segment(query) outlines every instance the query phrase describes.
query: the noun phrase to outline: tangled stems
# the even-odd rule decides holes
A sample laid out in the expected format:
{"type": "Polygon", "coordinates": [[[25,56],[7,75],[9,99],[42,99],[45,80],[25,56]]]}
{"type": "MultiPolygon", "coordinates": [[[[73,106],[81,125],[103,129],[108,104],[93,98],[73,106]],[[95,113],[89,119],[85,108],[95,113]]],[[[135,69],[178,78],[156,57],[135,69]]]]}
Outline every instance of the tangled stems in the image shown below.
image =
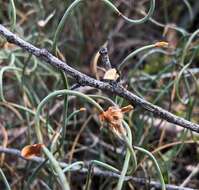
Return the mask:
{"type": "Polygon", "coordinates": [[[153,154],[148,151],[147,150],[140,147],[134,146],[135,149],[140,151],[141,152],[142,152],[150,157],[154,164],[158,173],[160,180],[160,182],[162,186],[162,190],[166,190],[166,187],[163,176],[162,177],[162,173],[159,166],[157,161],[153,155],[153,154]]]}
{"type": "Polygon", "coordinates": [[[44,105],[51,99],[59,95],[73,95],[78,97],[81,98],[85,99],[85,100],[93,105],[101,112],[103,112],[103,110],[102,108],[98,103],[88,96],[76,91],[68,90],[60,90],[53,92],[43,99],[39,105],[38,105],[35,118],[35,122],[36,126],[35,127],[36,133],[39,143],[43,144],[43,140],[42,135],[39,124],[39,119],[40,113],[44,105]]]}
{"type": "Polygon", "coordinates": [[[121,73],[121,71],[127,64],[127,62],[137,54],[143,51],[153,48],[157,47],[156,46],[155,44],[151,44],[151,45],[144,46],[138,49],[137,49],[128,55],[118,66],[118,69],[121,73]]]}
{"type": "Polygon", "coordinates": [[[199,34],[199,29],[197,29],[189,38],[183,50],[181,61],[180,63],[182,67],[184,64],[184,63],[188,50],[189,47],[194,38],[199,34]]]}
{"type": "Polygon", "coordinates": [[[97,160],[92,160],[89,165],[87,177],[85,187],[85,188],[83,189],[88,190],[90,189],[92,173],[92,169],[94,166],[95,165],[106,168],[106,169],[116,173],[119,173],[119,170],[108,164],[101,162],[97,160]]]}
{"type": "MultiPolygon", "coordinates": [[[[137,20],[131,19],[127,17],[120,12],[115,5],[108,0],[100,0],[102,1],[114,12],[120,16],[125,20],[130,23],[135,24],[141,24],[147,21],[152,15],[155,9],[155,0],[150,0],[150,8],[147,14],[142,18],[137,20]]],[[[67,9],[64,14],[60,22],[59,23],[54,36],[52,50],[53,48],[53,52],[56,52],[56,47],[58,38],[64,26],[64,24],[68,16],[73,9],[73,8],[77,6],[80,2],[85,1],[86,0],[75,0],[67,9]]]]}
{"type": "MultiPolygon", "coordinates": [[[[180,81],[184,72],[186,71],[191,64],[191,61],[190,61],[186,64],[184,64],[186,56],[187,56],[189,49],[190,45],[195,37],[199,34],[199,29],[195,31],[189,38],[183,50],[181,59],[180,64],[182,68],[178,75],[177,76],[176,80],[175,81],[175,85],[177,96],[181,103],[186,104],[187,104],[187,101],[184,101],[180,96],[179,89],[180,81]]],[[[192,75],[193,79],[195,78],[192,75]]],[[[197,87],[197,83],[196,81],[196,85],[197,87]]]]}
{"type": "Polygon", "coordinates": [[[149,45],[144,46],[138,49],[137,49],[131,53],[119,64],[118,69],[120,72],[121,72],[123,68],[127,65],[129,60],[135,56],[137,54],[141,52],[152,48],[156,48],[167,47],[168,45],[168,43],[163,41],[164,42],[159,42],[149,45]]]}
{"type": "MultiPolygon", "coordinates": [[[[62,133],[60,141],[60,144],[58,148],[58,150],[60,146],[61,147],[63,145],[66,132],[66,129],[67,125],[71,118],[72,118],[76,115],[83,111],[84,111],[86,110],[81,108],[78,110],[76,110],[70,114],[70,115],[65,118],[67,119],[64,119],[64,123],[62,128],[59,130],[58,134],[62,133]]],[[[51,146],[51,150],[54,150],[55,146],[57,142],[57,138],[53,138],[55,139],[53,140],[51,146]]]]}
{"type": "MultiPolygon", "coordinates": [[[[135,154],[131,144],[132,144],[132,138],[131,131],[127,123],[125,122],[123,122],[125,127],[127,131],[127,138],[124,134],[123,136],[126,144],[128,148],[123,167],[120,178],[119,179],[117,186],[117,190],[121,190],[122,188],[123,183],[125,178],[125,176],[127,172],[130,159],[130,153],[131,153],[134,166],[133,170],[134,172],[137,167],[137,162],[135,154]]],[[[146,150],[140,147],[134,146],[134,149],[138,150],[149,156],[153,162],[155,166],[159,176],[160,182],[162,186],[162,190],[166,190],[166,188],[163,176],[159,166],[158,163],[153,155],[153,154],[146,150]]]]}

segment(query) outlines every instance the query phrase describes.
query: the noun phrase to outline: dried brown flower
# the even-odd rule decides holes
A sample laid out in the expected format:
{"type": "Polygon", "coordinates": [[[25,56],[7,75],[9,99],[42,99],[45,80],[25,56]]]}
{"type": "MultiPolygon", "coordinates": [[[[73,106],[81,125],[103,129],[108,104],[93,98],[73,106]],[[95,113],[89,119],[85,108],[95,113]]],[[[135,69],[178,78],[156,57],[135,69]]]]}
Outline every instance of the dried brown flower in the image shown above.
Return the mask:
{"type": "Polygon", "coordinates": [[[121,108],[120,108],[116,106],[109,107],[106,111],[102,112],[99,116],[100,121],[103,122],[107,122],[110,128],[114,133],[120,137],[121,137],[122,134],[126,134],[126,131],[122,125],[123,115],[123,114],[132,110],[133,110],[133,106],[129,105],[128,106],[121,108]]]}

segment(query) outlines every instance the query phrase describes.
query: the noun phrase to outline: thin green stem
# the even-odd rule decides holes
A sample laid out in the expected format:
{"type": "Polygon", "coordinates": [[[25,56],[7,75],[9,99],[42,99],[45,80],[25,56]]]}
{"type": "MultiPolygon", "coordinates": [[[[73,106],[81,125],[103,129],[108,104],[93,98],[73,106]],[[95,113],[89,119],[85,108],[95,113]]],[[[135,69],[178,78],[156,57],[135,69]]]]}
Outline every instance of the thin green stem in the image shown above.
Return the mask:
{"type": "Polygon", "coordinates": [[[123,185],[124,179],[125,181],[125,176],[128,170],[130,158],[131,156],[130,150],[127,148],[127,152],[125,157],[125,161],[124,162],[123,167],[119,180],[117,184],[116,190],[121,190],[123,185]]]}
{"type": "Polygon", "coordinates": [[[152,44],[150,45],[144,46],[138,49],[137,49],[131,53],[119,64],[118,69],[120,71],[127,65],[129,60],[139,53],[146,50],[153,48],[157,47],[156,46],[156,44],[152,44]]]}
{"type": "Polygon", "coordinates": [[[62,188],[62,190],[70,190],[70,188],[65,176],[64,173],[60,167],[59,163],[56,160],[51,152],[43,145],[42,148],[43,151],[46,156],[48,157],[51,164],[53,168],[57,173],[60,181],[60,184],[62,188]]]}
{"type": "Polygon", "coordinates": [[[78,166],[82,166],[80,168],[84,166],[84,162],[82,161],[78,161],[76,162],[71,164],[63,169],[63,171],[64,173],[68,171],[74,167],[78,166]]]}
{"type": "Polygon", "coordinates": [[[162,188],[162,190],[166,190],[166,186],[164,180],[161,170],[157,161],[153,155],[153,154],[148,151],[145,149],[140,147],[134,146],[135,149],[140,151],[149,156],[153,162],[155,166],[159,176],[160,181],[162,188]]]}
{"type": "Polygon", "coordinates": [[[12,15],[11,14],[12,18],[11,22],[12,24],[12,28],[13,30],[16,24],[16,10],[14,0],[10,0],[12,15]]]}
{"type": "Polygon", "coordinates": [[[137,167],[137,160],[135,152],[132,146],[132,135],[131,130],[128,124],[124,121],[123,123],[127,131],[127,136],[128,137],[124,136],[123,137],[125,141],[126,145],[130,151],[132,157],[131,158],[133,163],[133,167],[131,171],[131,173],[135,171],[137,167]]]}
{"type": "Polygon", "coordinates": [[[189,38],[183,50],[182,56],[180,64],[183,66],[184,64],[185,59],[188,52],[189,47],[194,38],[199,34],[199,29],[197,29],[189,38]]]}
{"type": "Polygon", "coordinates": [[[94,165],[97,165],[107,169],[108,170],[112,171],[113,172],[119,173],[119,170],[114,167],[110,165],[97,160],[92,160],[90,163],[94,165]]]}
{"type": "Polygon", "coordinates": [[[20,72],[22,72],[22,69],[12,66],[7,66],[3,67],[0,71],[0,97],[3,102],[7,102],[6,101],[3,94],[3,75],[5,71],[12,70],[20,72]]]}
{"type": "Polygon", "coordinates": [[[111,171],[114,172],[119,173],[119,170],[112,166],[108,164],[101,162],[97,160],[92,160],[89,165],[89,167],[87,177],[85,186],[85,190],[89,190],[90,188],[91,183],[91,179],[92,169],[94,165],[96,165],[106,168],[106,169],[111,171]]]}
{"type": "Polygon", "coordinates": [[[72,95],[76,96],[80,98],[82,98],[93,105],[101,112],[103,112],[103,109],[98,103],[88,96],[82,93],[76,91],[68,90],[59,90],[54,92],[53,92],[43,99],[39,105],[38,105],[35,117],[35,122],[36,126],[35,127],[36,133],[39,143],[43,143],[42,133],[41,132],[39,124],[40,113],[44,105],[50,100],[55,97],[59,95],[72,95]]]}
{"type": "MultiPolygon", "coordinates": [[[[136,20],[132,19],[129,18],[124,15],[119,11],[115,5],[108,0],[100,0],[103,2],[117,14],[123,18],[124,20],[133,24],[140,24],[146,22],[152,15],[155,9],[155,0],[150,0],[150,7],[149,11],[145,17],[144,15],[144,18],[136,20]]],[[[65,22],[67,18],[70,13],[80,2],[85,1],[83,0],[75,0],[67,9],[64,14],[60,22],[59,23],[54,36],[52,49],[54,53],[55,52],[56,52],[57,41],[59,36],[63,29],[64,25],[65,22]]]]}
{"type": "Polygon", "coordinates": [[[11,190],[10,186],[6,178],[6,177],[3,172],[1,168],[0,169],[0,175],[4,182],[6,187],[6,190],[11,190]]]}
{"type": "MultiPolygon", "coordinates": [[[[71,118],[72,118],[79,113],[83,111],[80,109],[78,110],[76,110],[73,112],[67,117],[66,118],[64,122],[64,126],[60,129],[59,134],[62,133],[60,141],[60,145],[59,145],[58,149],[63,145],[66,133],[66,129],[67,125],[71,118]]],[[[53,139],[51,146],[51,150],[54,150],[54,148],[57,142],[56,140],[54,141],[53,139]]]]}
{"type": "Polygon", "coordinates": [[[132,136],[131,131],[128,125],[124,120],[123,123],[125,127],[127,130],[127,136],[125,135],[123,135],[123,138],[125,142],[127,147],[127,151],[124,162],[121,174],[117,184],[117,188],[115,189],[120,190],[121,190],[125,179],[125,177],[129,167],[129,164],[131,156],[132,156],[133,166],[132,172],[133,170],[134,172],[137,167],[137,161],[135,153],[132,147],[132,136]]]}

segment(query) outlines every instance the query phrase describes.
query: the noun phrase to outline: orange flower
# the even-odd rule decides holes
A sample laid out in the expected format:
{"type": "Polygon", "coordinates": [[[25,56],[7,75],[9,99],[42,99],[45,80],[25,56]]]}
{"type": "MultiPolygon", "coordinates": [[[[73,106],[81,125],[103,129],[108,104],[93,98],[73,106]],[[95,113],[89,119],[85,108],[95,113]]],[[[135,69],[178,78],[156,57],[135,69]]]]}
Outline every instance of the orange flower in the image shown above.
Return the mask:
{"type": "Polygon", "coordinates": [[[101,113],[99,116],[100,121],[103,122],[107,122],[110,128],[114,133],[120,137],[121,137],[122,134],[126,134],[126,132],[123,126],[122,127],[123,113],[124,113],[128,112],[134,109],[133,108],[131,105],[128,105],[128,106],[121,108],[115,106],[109,107],[106,111],[101,113]]]}
{"type": "Polygon", "coordinates": [[[21,156],[22,156],[27,159],[29,159],[33,157],[34,156],[40,156],[41,152],[41,151],[43,144],[35,144],[31,145],[28,145],[24,147],[21,151],[21,156]]]}

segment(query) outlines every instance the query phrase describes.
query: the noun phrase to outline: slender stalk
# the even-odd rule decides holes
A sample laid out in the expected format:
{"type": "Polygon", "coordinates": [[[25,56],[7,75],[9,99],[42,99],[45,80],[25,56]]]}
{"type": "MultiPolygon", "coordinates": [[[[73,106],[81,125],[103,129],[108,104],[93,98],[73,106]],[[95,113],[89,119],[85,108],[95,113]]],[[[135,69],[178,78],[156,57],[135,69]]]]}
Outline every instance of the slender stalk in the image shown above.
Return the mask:
{"type": "Polygon", "coordinates": [[[166,186],[164,180],[161,170],[157,161],[153,155],[153,154],[143,148],[135,146],[134,147],[135,149],[140,151],[149,156],[153,162],[155,166],[159,176],[160,181],[162,188],[162,190],[166,190],[166,186]]]}
{"type": "Polygon", "coordinates": [[[117,185],[116,189],[119,190],[121,190],[124,182],[125,181],[125,177],[129,167],[129,162],[132,154],[133,167],[132,171],[136,171],[135,170],[137,167],[137,161],[135,153],[132,147],[132,136],[131,131],[127,123],[124,121],[123,123],[125,127],[127,130],[127,138],[124,134],[123,137],[123,138],[127,146],[127,151],[124,162],[121,174],[119,179],[117,185]]]}
{"type": "Polygon", "coordinates": [[[128,169],[130,158],[131,156],[130,151],[131,150],[127,149],[127,154],[126,152],[125,160],[123,166],[123,167],[119,180],[117,184],[116,190],[121,190],[124,182],[125,181],[125,177],[128,169]]]}
{"type": "Polygon", "coordinates": [[[199,29],[197,29],[189,38],[183,50],[182,56],[180,64],[183,66],[184,64],[185,59],[188,52],[189,47],[194,38],[199,34],[199,29]]]}
{"type": "Polygon", "coordinates": [[[76,162],[71,164],[63,169],[63,171],[64,173],[68,171],[72,168],[74,167],[77,168],[77,166],[82,166],[80,168],[84,166],[84,162],[82,161],[78,161],[76,162]]]}
{"type": "Polygon", "coordinates": [[[134,172],[136,170],[137,166],[137,160],[135,152],[132,146],[132,137],[131,130],[128,124],[124,121],[123,123],[127,131],[127,136],[128,137],[124,136],[123,137],[125,141],[126,145],[128,148],[130,152],[132,157],[131,158],[133,163],[133,167],[130,173],[134,172]]]}
{"type": "Polygon", "coordinates": [[[43,144],[43,139],[39,124],[40,113],[44,105],[50,100],[55,97],[59,95],[73,95],[78,97],[81,98],[85,99],[85,100],[93,105],[101,112],[103,112],[103,110],[102,108],[98,103],[88,96],[80,92],[69,90],[59,90],[51,93],[43,99],[39,105],[38,105],[35,117],[35,122],[36,126],[35,127],[36,133],[39,143],[43,144]]]}
{"type": "Polygon", "coordinates": [[[11,17],[12,16],[11,22],[12,24],[12,28],[13,30],[16,24],[16,10],[14,0],[10,0],[11,7],[12,13],[11,17]]]}
{"type": "MultiPolygon", "coordinates": [[[[152,15],[155,9],[155,0],[150,0],[150,8],[148,13],[142,18],[137,20],[131,19],[122,14],[116,7],[115,5],[108,0],[100,0],[103,2],[117,14],[123,18],[126,21],[133,24],[140,24],[146,22],[152,15]]],[[[63,30],[64,24],[71,11],[81,2],[86,0],[75,0],[66,10],[60,22],[59,23],[54,36],[52,49],[54,53],[56,51],[56,47],[58,38],[62,30],[63,30]]]]}
{"type": "Polygon", "coordinates": [[[119,170],[108,164],[101,162],[97,160],[92,160],[89,165],[87,177],[85,186],[85,190],[89,190],[90,188],[91,182],[91,178],[92,170],[94,166],[94,165],[98,165],[98,166],[106,168],[106,169],[116,173],[119,173],[119,170]]]}
{"type": "Polygon", "coordinates": [[[7,70],[12,70],[20,72],[22,72],[22,69],[12,66],[6,66],[2,68],[1,67],[0,74],[0,98],[3,102],[7,102],[6,101],[3,94],[3,76],[4,72],[9,71],[7,70]]]}
{"type": "Polygon", "coordinates": [[[70,190],[70,188],[68,182],[65,177],[64,173],[60,167],[59,163],[56,160],[50,151],[49,151],[43,144],[42,149],[44,153],[49,159],[50,162],[54,169],[57,173],[60,181],[60,184],[62,188],[62,190],[70,190]]]}
{"type": "Polygon", "coordinates": [[[89,162],[91,163],[90,164],[99,166],[111,171],[117,173],[119,173],[119,170],[114,167],[110,165],[97,160],[93,160],[89,162]]]}
{"type": "Polygon", "coordinates": [[[118,66],[118,70],[120,71],[127,65],[129,60],[139,53],[146,50],[153,48],[157,47],[156,46],[156,44],[152,44],[150,45],[144,46],[138,49],[137,49],[128,55],[118,66]]]}
{"type": "Polygon", "coordinates": [[[10,186],[6,178],[6,177],[3,172],[1,168],[0,169],[0,176],[3,180],[5,184],[6,188],[6,190],[11,190],[10,186]]]}

